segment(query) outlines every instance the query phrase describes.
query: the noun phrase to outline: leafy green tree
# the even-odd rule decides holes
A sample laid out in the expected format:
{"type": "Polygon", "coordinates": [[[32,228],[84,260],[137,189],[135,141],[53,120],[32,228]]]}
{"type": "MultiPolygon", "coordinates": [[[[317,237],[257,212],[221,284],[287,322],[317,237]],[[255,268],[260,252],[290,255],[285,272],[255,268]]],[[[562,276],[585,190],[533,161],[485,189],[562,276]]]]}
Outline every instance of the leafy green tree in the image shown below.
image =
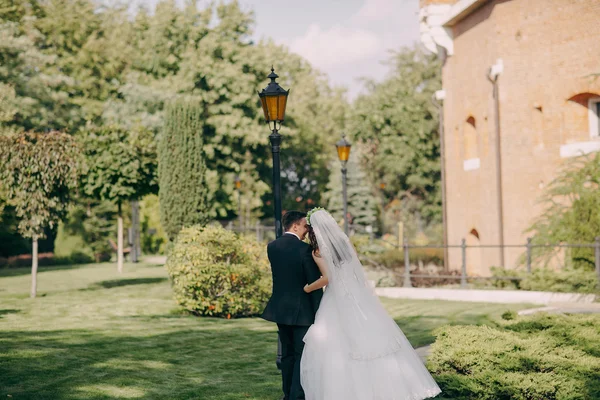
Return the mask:
{"type": "Polygon", "coordinates": [[[168,106],[165,128],[159,146],[159,172],[160,186],[159,197],[161,212],[161,222],[170,240],[173,240],[182,228],[198,224],[205,225],[209,220],[208,192],[206,182],[206,167],[204,157],[204,146],[201,127],[203,111],[196,101],[178,100],[168,106]]]}
{"type": "Polygon", "coordinates": [[[26,132],[16,135],[0,136],[0,184],[6,194],[8,203],[14,207],[19,218],[18,230],[22,236],[32,239],[32,276],[31,297],[37,296],[38,240],[44,237],[44,228],[54,227],[60,219],[64,217],[70,204],[71,197],[77,184],[77,177],[80,170],[80,152],[76,142],[71,136],[56,131],[44,134],[26,132]]]}
{"type": "Polygon", "coordinates": [[[123,267],[123,222],[122,207],[125,202],[139,199],[145,195],[157,191],[157,163],[156,148],[153,134],[149,131],[142,128],[130,131],[116,126],[94,127],[81,136],[87,167],[81,178],[81,186],[84,194],[98,200],[110,201],[118,206],[118,245],[117,258],[118,270],[121,274],[123,267]]]}
{"type": "Polygon", "coordinates": [[[8,130],[61,128],[87,135],[86,126],[118,126],[125,130],[137,130],[141,125],[159,137],[165,127],[167,105],[173,98],[186,98],[197,102],[202,111],[198,131],[203,143],[207,197],[210,218],[233,218],[237,211],[237,197],[231,181],[236,174],[244,175],[244,200],[252,199],[252,205],[243,211],[257,217],[272,216],[271,193],[272,166],[267,127],[263,121],[256,91],[266,85],[270,64],[275,59],[282,86],[292,89],[283,135],[282,170],[284,208],[307,208],[319,202],[328,180],[328,163],[348,109],[343,90],[331,87],[324,75],[315,70],[307,61],[270,41],[256,43],[252,41],[253,14],[243,10],[238,1],[214,2],[201,9],[191,2],[180,8],[172,0],[159,1],[154,14],[139,10],[134,17],[123,8],[99,5],[95,0],[53,0],[41,2],[26,0],[0,0],[0,26],[0,56],[0,126],[8,130]]]}
{"type": "MultiPolygon", "coordinates": [[[[352,225],[364,226],[373,226],[376,221],[376,213],[377,203],[366,176],[362,171],[358,162],[359,157],[354,150],[347,164],[347,183],[348,211],[351,217],[351,221],[352,225]]],[[[343,202],[341,165],[337,159],[331,162],[331,173],[325,196],[329,212],[340,222],[344,220],[343,215],[343,202]]]]}
{"type": "Polygon", "coordinates": [[[364,166],[370,181],[375,183],[385,182],[387,194],[412,204],[412,212],[419,211],[427,223],[439,223],[441,216],[440,158],[437,109],[432,102],[433,93],[441,87],[440,62],[432,55],[426,54],[419,46],[411,49],[404,49],[392,56],[389,62],[392,68],[392,74],[380,83],[370,82],[368,92],[356,100],[352,109],[348,132],[352,132],[356,140],[365,146],[366,150],[363,155],[364,166]]]}
{"type": "MultiPolygon", "coordinates": [[[[534,220],[528,231],[534,234],[533,244],[582,243],[593,243],[596,237],[600,235],[600,159],[598,155],[593,154],[575,158],[564,167],[553,181],[547,187],[541,201],[546,207],[545,211],[534,220]]],[[[567,251],[573,267],[579,268],[594,269],[594,248],[573,248],[567,251]]],[[[561,250],[553,247],[533,247],[533,256],[540,260],[547,262],[561,250]]]]}
{"type": "Polygon", "coordinates": [[[57,58],[52,54],[46,54],[41,49],[44,36],[36,27],[37,18],[33,11],[38,7],[25,0],[6,1],[0,0],[0,129],[5,130],[29,130],[42,131],[50,129],[60,129],[68,125],[71,115],[69,109],[68,92],[61,90],[69,81],[68,76],[55,68],[57,58]]]}
{"type": "MultiPolygon", "coordinates": [[[[233,191],[232,177],[241,172],[248,152],[252,155],[253,170],[261,184],[271,186],[272,170],[268,128],[264,123],[256,91],[266,85],[271,60],[278,60],[275,69],[282,74],[279,80],[284,87],[293,89],[283,130],[282,177],[284,208],[297,208],[296,198],[318,202],[328,180],[327,163],[334,150],[334,136],[339,136],[343,114],[348,108],[341,89],[333,90],[324,76],[313,69],[308,62],[271,42],[253,43],[251,39],[253,15],[243,11],[236,0],[199,10],[192,6],[181,11],[170,2],[160,2],[154,15],[139,11],[134,22],[132,68],[121,88],[119,98],[109,101],[104,116],[107,121],[115,121],[120,124],[143,124],[157,133],[161,132],[165,123],[165,106],[172,98],[181,96],[195,99],[204,112],[198,130],[203,138],[207,173],[208,200],[211,218],[232,218],[237,212],[237,194],[233,191]]],[[[263,203],[256,211],[272,217],[272,205],[264,204],[272,198],[270,191],[260,193],[263,203]]]]}
{"type": "Polygon", "coordinates": [[[65,124],[72,131],[76,131],[87,123],[100,124],[106,101],[119,96],[119,88],[130,68],[132,27],[128,20],[129,15],[124,7],[103,7],[93,0],[52,0],[42,3],[34,25],[41,35],[39,46],[44,54],[53,57],[54,62],[44,72],[54,74],[60,72],[68,78],[56,84],[61,95],[60,102],[70,109],[69,117],[65,124]]]}

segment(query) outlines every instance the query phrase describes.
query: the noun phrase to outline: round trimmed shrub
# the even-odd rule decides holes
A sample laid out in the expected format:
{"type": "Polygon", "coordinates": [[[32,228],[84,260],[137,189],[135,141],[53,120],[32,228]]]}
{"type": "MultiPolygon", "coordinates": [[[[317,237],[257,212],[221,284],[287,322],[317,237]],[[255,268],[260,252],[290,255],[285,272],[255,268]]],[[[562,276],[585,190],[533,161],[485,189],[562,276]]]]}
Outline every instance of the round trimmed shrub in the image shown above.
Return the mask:
{"type": "Polygon", "coordinates": [[[216,226],[194,226],[181,230],[169,251],[166,266],[172,281],[176,302],[186,310],[196,315],[230,318],[255,316],[261,313],[268,300],[271,291],[270,272],[265,246],[246,238],[240,237],[232,232],[216,226]]]}

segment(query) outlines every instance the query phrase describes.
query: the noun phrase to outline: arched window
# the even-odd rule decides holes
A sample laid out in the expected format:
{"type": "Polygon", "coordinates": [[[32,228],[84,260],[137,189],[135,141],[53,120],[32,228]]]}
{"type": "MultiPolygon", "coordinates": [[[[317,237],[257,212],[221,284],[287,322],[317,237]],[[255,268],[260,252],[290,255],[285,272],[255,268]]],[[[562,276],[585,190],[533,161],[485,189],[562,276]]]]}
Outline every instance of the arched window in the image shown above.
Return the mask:
{"type": "Polygon", "coordinates": [[[600,138],[600,94],[586,92],[575,95],[568,99],[564,107],[563,116],[561,157],[570,157],[588,153],[600,150],[600,142],[594,139],[600,138]]]}
{"type": "Polygon", "coordinates": [[[597,122],[600,117],[600,95],[592,93],[580,93],[568,99],[565,111],[565,128],[575,134],[584,132],[588,132],[590,137],[600,137],[600,124],[597,122]]]}
{"type": "Polygon", "coordinates": [[[467,274],[471,276],[481,276],[486,274],[487,272],[482,264],[482,252],[480,237],[479,232],[474,227],[467,236],[466,241],[467,249],[466,256],[466,260],[467,274]]]}
{"type": "Polygon", "coordinates": [[[464,158],[464,170],[473,170],[479,168],[478,140],[476,122],[475,117],[471,116],[464,121],[463,130],[464,158]]]}

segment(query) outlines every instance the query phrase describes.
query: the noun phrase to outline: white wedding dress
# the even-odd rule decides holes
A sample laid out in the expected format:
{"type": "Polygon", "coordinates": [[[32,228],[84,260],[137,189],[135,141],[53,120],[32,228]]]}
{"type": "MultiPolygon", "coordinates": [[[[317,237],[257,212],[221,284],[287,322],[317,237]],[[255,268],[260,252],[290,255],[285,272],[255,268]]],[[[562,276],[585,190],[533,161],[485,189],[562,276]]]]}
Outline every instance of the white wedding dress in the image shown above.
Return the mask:
{"type": "Polygon", "coordinates": [[[313,324],[304,338],[305,346],[301,361],[301,381],[307,400],[419,400],[436,396],[441,391],[404,335],[383,307],[366,280],[362,266],[349,240],[331,216],[323,209],[312,214],[310,222],[318,242],[321,257],[317,262],[325,267],[329,281],[313,324]]]}

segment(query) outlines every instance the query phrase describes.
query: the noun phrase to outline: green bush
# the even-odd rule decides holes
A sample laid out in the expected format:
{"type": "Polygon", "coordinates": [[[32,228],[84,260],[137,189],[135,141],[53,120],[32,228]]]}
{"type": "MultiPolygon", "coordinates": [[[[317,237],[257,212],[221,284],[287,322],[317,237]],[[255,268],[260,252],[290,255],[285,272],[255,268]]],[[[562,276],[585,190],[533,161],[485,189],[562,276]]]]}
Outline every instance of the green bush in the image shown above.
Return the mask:
{"type": "Polygon", "coordinates": [[[258,315],[263,309],[270,295],[270,272],[264,245],[259,244],[220,227],[205,227],[196,226],[182,229],[172,246],[169,247],[166,267],[171,278],[176,300],[184,309],[196,315],[224,317],[232,318],[258,315]]]}
{"type": "MultiPolygon", "coordinates": [[[[520,281],[525,277],[523,271],[507,269],[502,267],[491,267],[491,272],[492,278],[489,283],[495,288],[508,289],[520,289],[520,281]]],[[[481,283],[484,285],[487,283],[483,282],[481,283]]]]}
{"type": "Polygon", "coordinates": [[[514,270],[509,270],[493,266],[492,271],[492,276],[496,278],[505,277],[513,277],[521,279],[492,279],[492,286],[500,288],[518,289],[532,291],[544,291],[574,293],[598,293],[598,280],[594,271],[578,268],[566,268],[559,270],[554,270],[546,268],[534,268],[530,274],[524,271],[514,270]]]}
{"type": "Polygon", "coordinates": [[[532,274],[524,274],[524,278],[520,283],[520,288],[524,290],[539,291],[565,292],[586,293],[594,293],[598,292],[598,281],[595,272],[582,269],[568,268],[557,271],[544,268],[532,270],[532,274]]]}
{"type": "MultiPolygon", "coordinates": [[[[418,248],[414,249],[409,249],[409,259],[412,265],[416,264],[420,261],[425,264],[432,263],[438,265],[443,265],[443,260],[444,256],[443,249],[425,248],[418,248]]],[[[403,268],[405,264],[404,257],[404,251],[399,249],[391,249],[372,256],[374,260],[388,268],[403,268]]]]}
{"type": "Polygon", "coordinates": [[[577,400],[600,399],[600,316],[596,315],[539,315],[532,317],[519,317],[514,320],[500,322],[500,326],[493,328],[485,326],[465,326],[445,327],[436,331],[437,339],[429,359],[429,367],[443,391],[443,398],[461,399],[526,400],[577,400]]]}

